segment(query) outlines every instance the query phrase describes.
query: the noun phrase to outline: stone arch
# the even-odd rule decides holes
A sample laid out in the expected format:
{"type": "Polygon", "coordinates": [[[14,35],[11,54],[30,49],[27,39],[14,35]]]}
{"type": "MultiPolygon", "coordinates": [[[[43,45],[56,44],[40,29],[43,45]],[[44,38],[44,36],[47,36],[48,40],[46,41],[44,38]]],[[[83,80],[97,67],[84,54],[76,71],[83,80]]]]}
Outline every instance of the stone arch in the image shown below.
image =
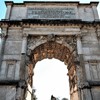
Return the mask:
{"type": "Polygon", "coordinates": [[[54,58],[58,59],[63,62],[67,65],[69,79],[70,89],[70,93],[73,94],[75,92],[77,92],[77,78],[76,71],[76,67],[74,63],[75,60],[74,49],[73,50],[67,47],[68,46],[63,43],[62,44],[54,41],[48,41],[46,42],[41,44],[36,47],[32,50],[31,49],[30,57],[30,61],[33,63],[28,65],[30,66],[28,67],[30,71],[30,77],[28,82],[32,85],[33,83],[32,84],[33,80],[32,79],[34,72],[32,72],[34,68],[36,63],[39,61],[43,60],[43,59],[47,58],[51,59],[54,58]],[[76,89],[74,92],[73,89],[76,88],[76,89]]]}
{"type": "Polygon", "coordinates": [[[36,63],[38,61],[42,60],[46,58],[50,58],[48,59],[54,58],[59,59],[59,60],[64,62],[67,63],[68,63],[68,59],[71,58],[71,59],[74,58],[73,52],[71,51],[70,50],[68,47],[62,44],[55,42],[47,42],[45,43],[44,43],[38,46],[33,50],[31,52],[31,60],[35,62],[36,63]],[[70,57],[73,56],[72,58],[70,57]]]}

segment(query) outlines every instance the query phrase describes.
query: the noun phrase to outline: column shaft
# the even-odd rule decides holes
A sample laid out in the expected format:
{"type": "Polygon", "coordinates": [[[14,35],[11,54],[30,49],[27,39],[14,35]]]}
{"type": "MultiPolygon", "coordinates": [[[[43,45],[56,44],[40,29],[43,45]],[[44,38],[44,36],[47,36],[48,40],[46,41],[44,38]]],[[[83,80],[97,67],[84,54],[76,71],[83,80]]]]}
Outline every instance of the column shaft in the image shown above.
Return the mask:
{"type": "Polygon", "coordinates": [[[2,63],[2,58],[4,50],[5,38],[4,34],[1,34],[0,39],[1,37],[0,48],[0,68],[2,63]]]}
{"type": "Polygon", "coordinates": [[[25,80],[26,69],[26,65],[25,60],[26,62],[26,56],[27,44],[27,36],[23,36],[22,45],[21,56],[21,60],[20,69],[21,73],[20,76],[22,80],[25,80]]]}
{"type": "Polygon", "coordinates": [[[22,54],[26,54],[27,44],[27,37],[23,37],[22,46],[21,54],[22,52],[22,54]]]}
{"type": "Polygon", "coordinates": [[[77,48],[78,54],[82,54],[82,45],[81,40],[79,35],[77,38],[77,48]]]}

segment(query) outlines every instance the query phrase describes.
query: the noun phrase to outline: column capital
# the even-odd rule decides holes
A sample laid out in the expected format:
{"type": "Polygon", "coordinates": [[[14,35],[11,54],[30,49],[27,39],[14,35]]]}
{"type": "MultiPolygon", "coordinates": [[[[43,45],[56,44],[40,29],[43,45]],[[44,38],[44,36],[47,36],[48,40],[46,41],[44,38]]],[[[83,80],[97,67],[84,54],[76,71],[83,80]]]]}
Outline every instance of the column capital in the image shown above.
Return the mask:
{"type": "Polygon", "coordinates": [[[83,34],[77,34],[76,37],[76,39],[81,41],[82,40],[83,34]]]}
{"type": "Polygon", "coordinates": [[[90,86],[88,82],[80,82],[78,86],[78,88],[82,89],[86,88],[90,88],[90,86]]]}
{"type": "Polygon", "coordinates": [[[28,36],[28,34],[27,33],[23,33],[22,36],[23,38],[27,38],[28,36]]]}
{"type": "Polygon", "coordinates": [[[22,88],[26,87],[26,82],[23,80],[21,80],[18,84],[19,87],[22,88]]]}
{"type": "Polygon", "coordinates": [[[97,38],[100,39],[100,29],[98,29],[96,33],[97,34],[97,38]]]}
{"type": "Polygon", "coordinates": [[[77,39],[78,38],[82,38],[82,34],[76,34],[77,39]]]}
{"type": "Polygon", "coordinates": [[[5,38],[7,35],[8,34],[2,33],[0,34],[0,38],[5,38]]]}

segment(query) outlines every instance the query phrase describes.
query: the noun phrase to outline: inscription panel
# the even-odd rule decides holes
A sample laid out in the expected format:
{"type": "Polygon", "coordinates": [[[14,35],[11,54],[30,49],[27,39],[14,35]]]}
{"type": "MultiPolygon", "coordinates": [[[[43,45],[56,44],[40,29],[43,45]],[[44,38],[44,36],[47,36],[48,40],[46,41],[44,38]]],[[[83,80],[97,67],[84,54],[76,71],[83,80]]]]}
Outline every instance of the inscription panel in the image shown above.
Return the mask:
{"type": "Polygon", "coordinates": [[[65,8],[28,8],[27,13],[27,18],[30,19],[76,19],[76,12],[74,7],[69,7],[65,8]]]}

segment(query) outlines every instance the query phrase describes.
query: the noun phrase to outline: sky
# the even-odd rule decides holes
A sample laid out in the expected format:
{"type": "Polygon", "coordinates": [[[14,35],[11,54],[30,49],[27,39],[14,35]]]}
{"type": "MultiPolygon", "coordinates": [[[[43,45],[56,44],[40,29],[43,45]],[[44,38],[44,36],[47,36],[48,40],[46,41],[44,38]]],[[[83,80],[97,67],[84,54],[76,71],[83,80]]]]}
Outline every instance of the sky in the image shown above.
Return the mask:
{"type": "MultiPolygon", "coordinates": [[[[67,97],[65,98],[69,98],[69,86],[67,72],[67,68],[66,68],[67,66],[62,62],[58,60],[54,59],[50,60],[46,59],[45,60],[38,62],[35,67],[34,72],[34,78],[33,76],[34,81],[33,84],[34,82],[34,87],[36,90],[35,94],[37,95],[38,99],[39,100],[50,100],[50,97],[52,94],[57,97],[61,99],[62,98],[67,97]]],[[[1,0],[0,1],[0,20],[5,18],[6,11],[6,7],[4,2],[5,0],[1,0]]],[[[100,1],[98,0],[79,0],[82,3],[89,3],[91,1],[100,1]]],[[[18,3],[23,2],[23,0],[22,0],[10,0],[10,1],[19,2],[18,3]]],[[[99,3],[97,10],[98,8],[98,12],[100,16],[100,5],[99,3]]],[[[60,1],[62,0],[48,0],[51,1],[60,1]]],[[[26,0],[29,1],[39,1],[37,0],[26,0]]],[[[79,1],[77,0],[68,0],[69,1],[79,1]]],[[[46,0],[39,0],[42,1],[48,1],[46,0]]],[[[63,0],[63,1],[67,1],[67,0],[63,0]]],[[[5,1],[9,1],[9,0],[7,0],[5,1]]]]}
{"type": "Polygon", "coordinates": [[[65,97],[69,99],[70,100],[69,93],[69,83],[68,79],[69,81],[67,74],[68,73],[67,66],[62,62],[56,59],[45,59],[43,60],[38,62],[35,67],[34,72],[34,78],[33,76],[34,84],[33,82],[35,90],[37,88],[35,95],[36,94],[38,98],[38,100],[50,100],[51,95],[53,95],[61,100],[61,98],[64,98],[65,97]]]}

